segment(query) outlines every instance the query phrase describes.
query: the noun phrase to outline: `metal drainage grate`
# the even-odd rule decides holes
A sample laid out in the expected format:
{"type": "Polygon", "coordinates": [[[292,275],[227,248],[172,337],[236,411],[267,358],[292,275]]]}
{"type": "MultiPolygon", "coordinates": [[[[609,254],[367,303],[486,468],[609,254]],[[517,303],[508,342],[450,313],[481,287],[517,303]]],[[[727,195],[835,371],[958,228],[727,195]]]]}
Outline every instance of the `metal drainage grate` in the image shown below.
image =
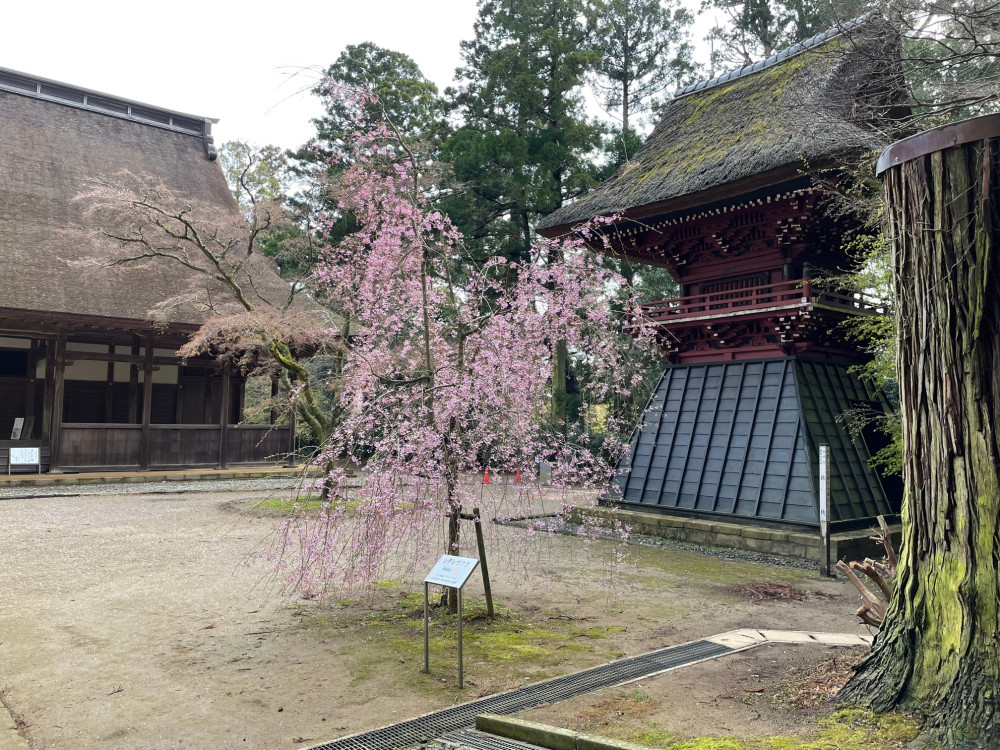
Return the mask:
{"type": "Polygon", "coordinates": [[[614,686],[670,669],[733,652],[732,648],[701,640],[622,660],[512,691],[491,696],[361,734],[349,736],[316,746],[311,750],[393,750],[410,747],[474,725],[475,717],[482,713],[509,715],[546,703],[560,701],[606,687],[614,686]]]}
{"type": "Polygon", "coordinates": [[[538,746],[473,730],[461,730],[442,736],[441,740],[448,743],[472,750],[544,750],[538,746]]]}

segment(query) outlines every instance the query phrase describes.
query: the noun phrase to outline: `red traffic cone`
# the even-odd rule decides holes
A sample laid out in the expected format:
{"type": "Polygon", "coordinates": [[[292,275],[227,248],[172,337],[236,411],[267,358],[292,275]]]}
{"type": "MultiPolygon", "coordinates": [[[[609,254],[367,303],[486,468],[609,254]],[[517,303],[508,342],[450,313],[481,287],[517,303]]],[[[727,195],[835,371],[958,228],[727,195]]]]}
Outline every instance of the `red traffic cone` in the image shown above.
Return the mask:
{"type": "Polygon", "coordinates": [[[521,481],[521,476],[519,468],[516,469],[515,483],[520,483],[521,481]]]}
{"type": "Polygon", "coordinates": [[[483,484],[486,485],[490,484],[489,473],[488,467],[489,466],[485,467],[483,484]]]}

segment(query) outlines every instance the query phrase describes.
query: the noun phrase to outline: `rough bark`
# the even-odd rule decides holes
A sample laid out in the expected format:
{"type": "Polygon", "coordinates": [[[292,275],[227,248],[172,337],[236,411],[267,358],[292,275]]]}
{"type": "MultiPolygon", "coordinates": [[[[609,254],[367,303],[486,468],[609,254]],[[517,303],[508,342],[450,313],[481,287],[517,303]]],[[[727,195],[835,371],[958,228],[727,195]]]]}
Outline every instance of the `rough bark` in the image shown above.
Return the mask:
{"type": "Polygon", "coordinates": [[[903,538],[893,599],[869,657],[862,663],[840,696],[842,702],[867,704],[880,711],[905,706],[925,715],[923,741],[930,747],[1000,748],[1000,594],[998,516],[1000,512],[1000,273],[995,253],[1000,251],[1000,170],[998,166],[998,138],[954,147],[906,162],[887,171],[888,228],[893,246],[898,301],[899,375],[904,436],[903,538]]]}

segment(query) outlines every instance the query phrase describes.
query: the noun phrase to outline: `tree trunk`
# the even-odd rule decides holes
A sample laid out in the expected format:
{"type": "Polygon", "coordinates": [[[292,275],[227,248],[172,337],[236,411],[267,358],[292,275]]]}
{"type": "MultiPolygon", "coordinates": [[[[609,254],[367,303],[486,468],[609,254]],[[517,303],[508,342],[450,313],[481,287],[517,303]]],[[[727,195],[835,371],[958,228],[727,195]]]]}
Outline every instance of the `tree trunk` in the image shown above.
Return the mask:
{"type": "Polygon", "coordinates": [[[1000,175],[997,139],[978,140],[919,156],[889,169],[885,181],[897,290],[898,360],[904,444],[903,538],[895,594],[871,652],[841,693],[841,702],[868,704],[880,711],[899,706],[915,709],[926,716],[923,737],[930,746],[1000,748],[1000,579],[998,573],[1000,498],[1000,267],[1000,175]]]}

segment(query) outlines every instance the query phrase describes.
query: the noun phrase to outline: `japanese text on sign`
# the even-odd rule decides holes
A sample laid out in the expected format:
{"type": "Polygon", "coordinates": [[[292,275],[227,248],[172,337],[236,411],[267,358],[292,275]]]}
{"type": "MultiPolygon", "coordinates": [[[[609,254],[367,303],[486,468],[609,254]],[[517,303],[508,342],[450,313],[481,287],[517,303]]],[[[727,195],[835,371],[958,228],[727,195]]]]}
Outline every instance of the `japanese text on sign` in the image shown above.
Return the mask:
{"type": "Polygon", "coordinates": [[[428,583],[455,588],[462,588],[479,563],[477,559],[460,557],[448,555],[443,555],[437,562],[424,580],[428,583]]]}

